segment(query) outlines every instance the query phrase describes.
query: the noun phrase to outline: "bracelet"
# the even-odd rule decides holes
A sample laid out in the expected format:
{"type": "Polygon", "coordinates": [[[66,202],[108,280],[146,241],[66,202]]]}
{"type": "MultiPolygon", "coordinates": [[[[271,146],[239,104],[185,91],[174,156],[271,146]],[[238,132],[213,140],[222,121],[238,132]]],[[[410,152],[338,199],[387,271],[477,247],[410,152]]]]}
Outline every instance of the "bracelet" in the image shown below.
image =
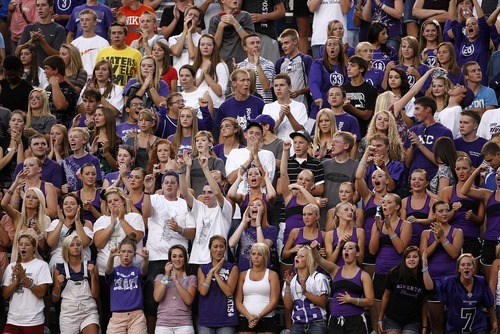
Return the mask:
{"type": "Polygon", "coordinates": [[[378,319],[377,324],[383,324],[383,320],[379,320],[378,319]]]}
{"type": "Polygon", "coordinates": [[[450,243],[448,239],[446,242],[441,245],[444,247],[450,243]]]}
{"type": "Polygon", "coordinates": [[[427,266],[420,271],[423,273],[424,273],[428,271],[429,267],[427,266]]]}
{"type": "Polygon", "coordinates": [[[205,282],[203,282],[202,285],[208,287],[210,287],[210,284],[205,282]]]}
{"type": "Polygon", "coordinates": [[[181,230],[180,235],[184,235],[185,229],[184,227],[181,227],[181,230]]]}
{"type": "Polygon", "coordinates": [[[245,172],[249,169],[244,166],[244,165],[240,165],[240,168],[243,169],[244,173],[245,172]]]}
{"type": "Polygon", "coordinates": [[[160,281],[160,283],[164,285],[168,285],[169,281],[169,280],[165,275],[160,281]]]}
{"type": "Polygon", "coordinates": [[[30,290],[32,290],[35,285],[35,284],[33,281],[30,287],[27,288],[30,290]]]}
{"type": "Polygon", "coordinates": [[[151,193],[149,192],[143,192],[145,196],[146,195],[151,195],[151,193]]]}
{"type": "Polygon", "coordinates": [[[384,4],[382,4],[380,8],[383,10],[386,5],[384,4]]]}
{"type": "Polygon", "coordinates": [[[359,306],[360,304],[360,298],[357,298],[356,306],[359,306]]]}
{"type": "Polygon", "coordinates": [[[291,289],[285,289],[284,292],[287,293],[291,293],[291,289]]]}
{"type": "Polygon", "coordinates": [[[262,165],[258,165],[254,164],[254,167],[258,168],[262,167],[262,165]]]}
{"type": "Polygon", "coordinates": [[[9,189],[8,188],[7,192],[11,197],[13,195],[13,191],[9,189]]]}
{"type": "Polygon", "coordinates": [[[362,161],[358,163],[361,165],[366,166],[367,166],[367,163],[362,161]]]}
{"type": "Polygon", "coordinates": [[[176,173],[179,175],[185,174],[186,173],[186,169],[185,167],[179,170],[176,170],[176,173]]]}
{"type": "Polygon", "coordinates": [[[256,225],[255,228],[260,227],[262,226],[260,225],[256,225]]]}
{"type": "Polygon", "coordinates": [[[399,236],[395,233],[395,234],[390,237],[390,240],[392,240],[397,237],[399,236]]]}
{"type": "Polygon", "coordinates": [[[244,28],[240,25],[241,26],[237,29],[236,30],[237,34],[238,33],[244,28]]]}
{"type": "Polygon", "coordinates": [[[60,294],[55,294],[57,293],[52,292],[52,295],[55,297],[59,298],[60,296],[60,294]]]}
{"type": "Polygon", "coordinates": [[[22,201],[18,201],[14,200],[14,202],[13,200],[14,204],[20,204],[21,202],[22,201]]]}

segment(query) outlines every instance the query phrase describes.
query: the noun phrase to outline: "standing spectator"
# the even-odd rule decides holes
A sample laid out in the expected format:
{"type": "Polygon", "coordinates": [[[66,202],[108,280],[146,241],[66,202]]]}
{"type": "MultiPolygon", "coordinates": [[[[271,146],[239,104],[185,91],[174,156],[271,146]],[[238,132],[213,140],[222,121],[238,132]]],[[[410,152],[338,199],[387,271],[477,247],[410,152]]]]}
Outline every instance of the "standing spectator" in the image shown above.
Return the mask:
{"type": "MultiPolygon", "coordinates": [[[[250,119],[254,119],[261,114],[265,103],[260,99],[250,94],[249,87],[250,89],[250,81],[248,72],[243,69],[237,69],[231,73],[231,84],[234,92],[234,96],[228,99],[223,103],[220,106],[215,124],[221,124],[223,119],[227,117],[235,117],[239,125],[244,131],[246,130],[250,119]]],[[[220,133],[219,142],[222,142],[222,135],[220,133]]]]}
{"type": "Polygon", "coordinates": [[[307,3],[310,12],[314,13],[313,18],[311,45],[313,53],[313,59],[321,58],[319,51],[320,47],[327,41],[327,26],[329,22],[335,19],[340,21],[343,25],[345,27],[347,23],[347,14],[353,3],[353,0],[343,0],[328,2],[324,2],[321,0],[311,0],[307,3]]]}
{"type": "Polygon", "coordinates": [[[245,59],[245,51],[242,46],[241,40],[250,33],[254,32],[254,25],[251,17],[248,12],[238,10],[238,2],[231,0],[221,0],[222,7],[222,11],[211,19],[208,33],[215,37],[217,47],[219,47],[221,56],[228,65],[230,73],[234,68],[234,62],[238,63],[245,59]]]}
{"type": "MultiPolygon", "coordinates": [[[[176,0],[174,7],[166,7],[163,11],[161,15],[160,26],[163,37],[167,40],[172,36],[178,35],[182,33],[187,12],[193,5],[193,0],[176,0]]],[[[196,29],[199,34],[204,28],[205,30],[205,25],[204,21],[199,21],[196,29]]]]}
{"type": "Polygon", "coordinates": [[[481,155],[481,150],[483,146],[488,140],[477,135],[477,132],[481,119],[477,113],[467,110],[465,110],[460,113],[459,127],[460,137],[455,139],[454,142],[456,150],[464,152],[469,155],[475,169],[483,163],[483,158],[481,155]]]}
{"type": "Polygon", "coordinates": [[[477,113],[482,116],[486,110],[495,109],[498,107],[498,102],[494,90],[482,84],[482,78],[486,75],[482,73],[482,69],[477,62],[473,61],[467,61],[462,67],[462,73],[465,79],[466,85],[473,91],[475,96],[473,101],[471,105],[466,108],[470,110],[477,113]]]}
{"type": "Polygon", "coordinates": [[[2,283],[3,287],[3,298],[9,299],[9,309],[7,317],[7,324],[3,331],[13,333],[24,332],[43,333],[44,329],[44,305],[43,298],[47,291],[48,285],[52,283],[49,266],[45,261],[38,259],[34,257],[37,245],[37,241],[34,237],[24,234],[18,237],[17,244],[19,257],[17,261],[10,264],[7,268],[3,277],[2,283]]]}
{"type": "Polygon", "coordinates": [[[71,44],[65,44],[60,47],[59,55],[63,60],[65,64],[66,68],[65,75],[68,81],[72,86],[75,90],[78,96],[79,96],[88,79],[87,73],[83,66],[82,60],[78,48],[71,44]]]}
{"type": "Polygon", "coordinates": [[[154,14],[154,10],[150,7],[141,3],[139,0],[122,0],[122,7],[118,8],[117,19],[119,21],[125,23],[128,30],[128,33],[126,37],[126,45],[130,46],[133,41],[141,37],[140,18],[143,12],[148,11],[154,14]]]}
{"type": "Polygon", "coordinates": [[[252,33],[242,38],[242,44],[244,49],[247,54],[247,58],[241,62],[237,64],[237,68],[249,68],[254,70],[256,74],[256,83],[257,93],[263,97],[265,103],[270,103],[273,101],[271,87],[275,74],[275,70],[273,62],[261,56],[261,44],[259,35],[252,33]]]}
{"type": "Polygon", "coordinates": [[[0,81],[0,105],[5,108],[9,109],[11,111],[18,109],[24,111],[28,111],[28,98],[33,87],[27,81],[22,79],[23,69],[23,65],[20,59],[15,56],[8,56],[3,61],[3,73],[4,79],[0,81]]]}
{"type": "MultiPolygon", "coordinates": [[[[15,2],[17,1],[9,1],[8,4],[7,22],[9,30],[10,35],[11,47],[9,48],[11,51],[15,51],[18,45],[21,36],[25,27],[30,24],[35,22],[35,21],[39,20],[38,12],[36,8],[36,0],[27,0],[20,3],[15,2]]],[[[8,35],[4,35],[5,38],[8,35]]]]}
{"type": "MultiPolygon", "coordinates": [[[[96,29],[98,22],[98,16],[96,11],[87,8],[81,11],[79,15],[79,21],[82,32],[81,36],[71,41],[71,44],[78,48],[81,55],[83,66],[89,78],[93,72],[94,67],[96,62],[96,58],[99,51],[104,48],[109,47],[109,43],[106,35],[106,39],[96,33],[96,29]]],[[[72,32],[68,32],[67,41],[69,37],[72,32]]]]}
{"type": "Polygon", "coordinates": [[[387,45],[398,51],[401,42],[402,28],[401,19],[403,15],[403,6],[404,8],[403,0],[391,0],[387,1],[367,0],[363,7],[363,18],[365,21],[370,23],[375,21],[384,23],[388,29],[387,33],[389,38],[388,37],[387,45]]]}
{"type": "Polygon", "coordinates": [[[193,64],[197,52],[197,48],[201,35],[196,30],[197,26],[201,19],[202,11],[197,7],[189,7],[186,11],[184,18],[183,31],[177,35],[173,35],[168,39],[170,47],[170,51],[173,56],[173,66],[178,72],[182,66],[188,64],[193,64]]]}
{"type": "Polygon", "coordinates": [[[157,34],[157,22],[155,14],[153,12],[145,11],[140,15],[140,37],[132,42],[130,46],[134,48],[139,50],[143,56],[152,55],[152,48],[155,43],[159,41],[166,43],[166,40],[162,36],[157,34]]]}
{"type": "Polygon", "coordinates": [[[22,46],[26,44],[34,44],[37,48],[37,56],[39,66],[43,66],[44,60],[49,56],[54,55],[58,55],[60,46],[66,41],[66,31],[62,26],[52,21],[52,16],[54,1],[52,0],[37,0],[36,4],[39,17],[37,21],[27,25],[24,29],[14,54],[18,57],[22,46]]]}
{"type": "Polygon", "coordinates": [[[274,63],[275,63],[280,56],[277,38],[277,31],[275,22],[285,16],[285,8],[284,3],[280,0],[274,0],[270,1],[266,0],[242,0],[241,9],[250,13],[255,29],[255,31],[258,35],[262,44],[262,54],[263,58],[267,59],[274,63]]]}
{"type": "Polygon", "coordinates": [[[396,65],[399,61],[397,51],[389,45],[387,44],[388,38],[388,27],[384,23],[380,22],[373,22],[368,30],[367,35],[367,41],[372,44],[373,48],[373,53],[372,66],[380,70],[385,71],[386,67],[389,62],[393,62],[396,65]]]}
{"type": "Polygon", "coordinates": [[[104,59],[109,61],[113,73],[114,83],[123,88],[129,80],[135,77],[139,69],[139,64],[142,57],[140,52],[131,48],[124,43],[127,35],[127,29],[126,25],[120,22],[114,22],[110,27],[110,34],[111,46],[100,50],[95,60],[98,61],[104,59]]]}
{"type": "Polygon", "coordinates": [[[293,90],[290,95],[295,101],[303,103],[306,107],[306,111],[309,109],[310,99],[308,77],[310,68],[313,61],[312,57],[300,51],[301,38],[295,29],[285,29],[280,36],[280,40],[284,55],[276,61],[275,68],[276,74],[286,74],[290,77],[293,90]]]}
{"type": "Polygon", "coordinates": [[[68,32],[66,39],[66,43],[71,43],[76,39],[82,36],[85,31],[84,25],[87,25],[81,19],[82,12],[90,10],[94,11],[95,17],[95,24],[91,25],[96,34],[106,40],[109,38],[108,31],[110,26],[114,19],[111,9],[107,6],[98,2],[97,0],[88,0],[83,4],[75,8],[71,13],[71,17],[65,27],[68,32]]]}
{"type": "Polygon", "coordinates": [[[45,73],[49,81],[49,85],[46,89],[49,101],[49,107],[51,112],[57,119],[59,123],[63,124],[67,127],[69,127],[70,121],[76,116],[76,105],[77,95],[75,90],[68,81],[66,81],[65,71],[66,71],[64,60],[58,56],[50,56],[44,60],[44,67],[45,73]]]}

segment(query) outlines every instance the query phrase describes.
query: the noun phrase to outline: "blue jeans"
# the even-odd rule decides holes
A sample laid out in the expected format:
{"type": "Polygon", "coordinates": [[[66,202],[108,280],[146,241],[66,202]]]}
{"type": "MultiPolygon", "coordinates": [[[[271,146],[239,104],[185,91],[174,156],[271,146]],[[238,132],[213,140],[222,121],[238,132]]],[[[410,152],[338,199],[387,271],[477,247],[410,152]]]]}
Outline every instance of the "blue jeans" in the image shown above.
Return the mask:
{"type": "Polygon", "coordinates": [[[313,60],[318,60],[316,59],[322,58],[323,55],[319,54],[320,49],[321,45],[314,45],[311,47],[313,55],[313,60]]]}
{"type": "Polygon", "coordinates": [[[387,41],[387,45],[390,46],[395,49],[396,53],[398,54],[401,41],[401,37],[399,36],[391,36],[393,37],[389,37],[389,38],[387,41]]]}
{"type": "Polygon", "coordinates": [[[293,323],[292,325],[291,334],[325,334],[326,332],[326,321],[311,321],[313,322],[305,323],[306,324],[298,323],[293,323]]]}
{"type": "Polygon", "coordinates": [[[198,333],[201,334],[235,334],[236,332],[236,327],[232,327],[226,326],[228,327],[207,327],[199,325],[198,328],[198,333]]]}

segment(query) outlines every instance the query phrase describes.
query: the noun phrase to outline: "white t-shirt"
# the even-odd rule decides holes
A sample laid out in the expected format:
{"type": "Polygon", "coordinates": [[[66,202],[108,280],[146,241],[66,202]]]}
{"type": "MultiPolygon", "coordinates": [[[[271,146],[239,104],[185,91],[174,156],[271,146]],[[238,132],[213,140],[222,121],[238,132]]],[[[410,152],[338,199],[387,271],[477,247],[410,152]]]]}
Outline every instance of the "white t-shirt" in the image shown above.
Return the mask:
{"type": "MultiPolygon", "coordinates": [[[[188,39],[186,35],[184,46],[181,53],[179,57],[173,55],[173,67],[179,72],[180,67],[187,64],[193,65],[194,59],[190,59],[188,49],[188,45],[187,47],[188,39]]],[[[171,47],[177,43],[180,38],[182,34],[178,34],[180,35],[172,36],[168,39],[168,43],[171,47]]],[[[198,44],[201,35],[196,32],[192,34],[193,43],[197,48],[198,44]]]]}
{"type": "MultiPolygon", "coordinates": [[[[229,78],[229,71],[228,67],[225,63],[221,62],[216,67],[217,83],[221,86],[222,90],[222,95],[220,96],[214,93],[211,87],[207,84],[206,80],[203,80],[199,87],[200,90],[208,90],[213,102],[213,107],[218,108],[225,100],[225,91],[228,84],[229,78]]],[[[196,77],[198,78],[202,76],[201,68],[196,71],[196,77]]]]}
{"type": "Polygon", "coordinates": [[[460,137],[459,125],[460,117],[460,113],[462,112],[462,108],[459,106],[453,106],[455,107],[450,107],[443,109],[440,113],[440,123],[450,129],[453,135],[454,140],[455,139],[459,137],[460,137]]]}
{"type": "Polygon", "coordinates": [[[97,34],[96,36],[88,38],[81,36],[72,41],[71,44],[79,49],[82,60],[83,66],[86,71],[89,79],[92,75],[93,71],[95,65],[98,52],[102,49],[110,46],[108,41],[97,34]]]}
{"type": "MultiPolygon", "coordinates": [[[[98,250],[97,261],[100,276],[104,276],[105,274],[108,259],[112,248],[119,246],[117,245],[127,236],[120,223],[116,224],[113,232],[104,247],[98,250]]],[[[132,212],[125,215],[124,218],[135,230],[145,233],[145,226],[141,215],[134,212],[132,212]]],[[[107,228],[111,223],[111,217],[103,214],[94,224],[94,235],[99,231],[107,228]]],[[[140,266],[143,257],[135,256],[133,263],[136,266],[140,266]]],[[[142,248],[142,238],[137,244],[137,248],[136,252],[140,253],[142,248]]],[[[119,257],[115,257],[114,266],[120,265],[120,261],[119,257]]]]}
{"type": "MultiPolygon", "coordinates": [[[[115,85],[113,85],[113,87],[111,91],[108,96],[104,96],[107,101],[112,105],[116,107],[119,111],[119,113],[117,117],[116,118],[117,120],[122,117],[123,113],[124,101],[123,92],[123,88],[119,86],[115,85]]],[[[82,96],[87,87],[86,85],[82,90],[77,103],[78,107],[83,101],[82,96]]],[[[101,94],[104,94],[105,90],[105,88],[100,88],[99,90],[101,94]]]]}
{"type": "MultiPolygon", "coordinates": [[[[49,267],[52,268],[58,263],[63,263],[62,250],[62,244],[67,235],[69,228],[63,224],[61,230],[58,240],[58,244],[51,252],[51,258],[49,263],[49,267]]],[[[46,230],[47,233],[55,230],[55,229],[59,223],[59,219],[55,219],[46,230]]],[[[89,246],[83,248],[85,259],[90,260],[91,258],[91,252],[89,246]]],[[[87,236],[92,240],[93,238],[93,231],[87,227],[84,226],[83,228],[87,236]]],[[[73,236],[77,233],[75,229],[72,234],[73,236]]]]}
{"type": "MultiPolygon", "coordinates": [[[[238,149],[233,149],[228,156],[226,162],[226,175],[228,175],[232,172],[240,168],[240,166],[248,160],[250,152],[247,148],[242,148],[238,149]]],[[[274,155],[271,151],[261,149],[258,153],[259,159],[261,163],[267,170],[269,174],[269,178],[273,181],[275,172],[276,162],[274,155]]],[[[244,179],[240,184],[238,191],[241,193],[245,194],[248,185],[246,181],[246,173],[244,179]]]]}
{"type": "Polygon", "coordinates": [[[172,230],[168,227],[167,222],[171,218],[175,219],[178,225],[184,228],[195,228],[196,224],[192,216],[188,215],[189,211],[187,203],[184,199],[179,198],[175,201],[169,201],[162,195],[156,194],[150,196],[152,213],[148,220],[148,237],[146,246],[149,251],[149,261],[168,260],[168,251],[172,245],[180,244],[188,249],[188,242],[186,238],[179,233],[172,230]]]}
{"type": "Polygon", "coordinates": [[[481,121],[478,128],[477,133],[478,136],[486,138],[488,140],[490,140],[493,133],[500,132],[500,108],[496,109],[491,109],[486,111],[481,118],[481,121]]]}
{"type": "MultiPolygon", "coordinates": [[[[322,0],[320,5],[318,9],[314,12],[312,29],[311,46],[318,45],[323,45],[326,41],[327,37],[327,29],[328,23],[334,20],[338,20],[343,23],[344,29],[347,29],[347,15],[343,14],[341,9],[340,0],[322,0]]],[[[344,43],[347,42],[346,37],[347,34],[344,34],[343,41],[344,43]]],[[[308,0],[307,3],[309,4],[312,0],[308,0]]],[[[352,1],[348,1],[351,3],[352,7],[352,1]]]]}
{"type": "Polygon", "coordinates": [[[231,226],[232,214],[232,206],[225,198],[223,208],[217,203],[217,207],[210,208],[203,203],[195,199],[193,202],[193,206],[189,214],[196,223],[196,234],[192,245],[192,249],[189,261],[190,264],[205,264],[210,262],[211,258],[208,245],[210,238],[215,235],[220,235],[227,239],[228,234],[231,226]]]}
{"type": "MultiPolygon", "coordinates": [[[[38,298],[21,282],[16,290],[12,295],[9,302],[9,307],[7,319],[7,323],[17,326],[36,326],[44,323],[44,303],[43,298],[38,298]]],[[[31,279],[36,285],[48,284],[52,284],[52,280],[49,266],[44,260],[34,259],[26,263],[20,263],[26,272],[27,277],[31,279]]],[[[16,264],[15,262],[8,265],[5,271],[2,282],[2,286],[9,286],[12,281],[12,269],[16,264]]]]}
{"type": "MultiPolygon", "coordinates": [[[[305,125],[308,119],[307,111],[303,103],[291,100],[290,107],[291,113],[299,124],[305,125]]],[[[283,121],[277,129],[275,129],[276,136],[284,141],[291,140],[289,136],[294,130],[288,118],[285,115],[283,121]]],[[[268,104],[264,106],[262,114],[270,115],[276,122],[279,118],[279,114],[281,107],[277,100],[275,102],[268,104]]],[[[292,151],[290,154],[291,155],[295,154],[292,151]]]]}

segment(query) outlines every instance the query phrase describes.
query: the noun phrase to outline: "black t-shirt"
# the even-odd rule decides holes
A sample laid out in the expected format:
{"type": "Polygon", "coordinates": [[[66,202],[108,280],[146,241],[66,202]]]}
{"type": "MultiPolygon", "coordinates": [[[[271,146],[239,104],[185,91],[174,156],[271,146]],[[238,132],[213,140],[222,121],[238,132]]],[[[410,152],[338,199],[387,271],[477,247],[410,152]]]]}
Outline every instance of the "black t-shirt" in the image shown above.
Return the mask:
{"type": "Polygon", "coordinates": [[[49,99],[49,107],[51,112],[57,119],[58,123],[62,124],[69,128],[70,121],[76,116],[76,104],[78,96],[74,88],[68,83],[68,82],[64,81],[59,83],[60,88],[63,94],[68,102],[68,107],[63,110],[58,110],[55,106],[53,101],[52,92],[52,88],[49,84],[46,89],[49,99]]]}
{"type": "Polygon", "coordinates": [[[422,276],[419,272],[418,279],[414,278],[406,282],[399,278],[399,270],[393,270],[388,274],[385,289],[391,290],[391,293],[385,314],[388,318],[399,323],[400,325],[404,325],[414,323],[420,323],[422,319],[422,307],[424,300],[424,295],[432,292],[426,290],[423,281],[422,276]]]}
{"type": "MultiPolygon", "coordinates": [[[[274,7],[282,2],[282,0],[242,0],[242,10],[249,12],[247,13],[266,14],[275,11],[274,7]]],[[[277,32],[276,25],[274,20],[264,20],[260,22],[254,22],[254,27],[256,32],[266,35],[273,39],[277,39],[277,32]]]]}
{"type": "MultiPolygon", "coordinates": [[[[163,12],[161,18],[160,23],[160,27],[167,26],[174,20],[174,16],[173,11],[174,7],[166,7],[163,12]]],[[[184,20],[185,12],[179,10],[179,18],[175,27],[173,31],[169,37],[172,36],[180,35],[182,33],[184,25],[184,20]]],[[[201,16],[200,20],[200,24],[197,26],[203,30],[205,29],[205,25],[204,20],[201,16]]]]}
{"type": "Polygon", "coordinates": [[[16,87],[12,89],[6,79],[0,81],[1,90],[0,95],[0,103],[3,107],[8,109],[12,111],[18,109],[27,112],[28,108],[28,101],[29,95],[33,87],[25,80],[21,80],[20,84],[16,87]]]}
{"type": "MultiPolygon", "coordinates": [[[[378,91],[376,87],[373,86],[365,81],[359,86],[353,86],[350,82],[343,85],[344,89],[346,90],[347,96],[350,100],[350,104],[356,108],[362,110],[375,110],[376,99],[378,95],[378,91]]],[[[365,137],[370,120],[364,120],[354,115],[358,121],[360,128],[361,136],[365,137]]]]}

